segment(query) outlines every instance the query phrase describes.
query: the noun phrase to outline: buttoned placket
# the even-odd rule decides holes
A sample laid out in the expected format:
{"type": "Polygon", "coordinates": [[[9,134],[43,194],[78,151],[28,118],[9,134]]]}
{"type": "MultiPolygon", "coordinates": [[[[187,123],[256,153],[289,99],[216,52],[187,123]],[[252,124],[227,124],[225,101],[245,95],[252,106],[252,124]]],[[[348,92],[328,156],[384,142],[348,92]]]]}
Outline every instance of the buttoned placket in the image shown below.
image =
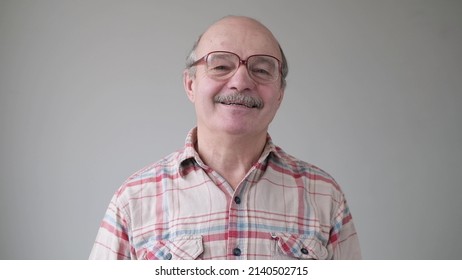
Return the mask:
{"type": "Polygon", "coordinates": [[[233,194],[231,202],[229,206],[228,235],[227,249],[227,253],[228,259],[233,259],[237,260],[246,259],[246,253],[247,249],[246,247],[247,243],[243,238],[243,231],[248,230],[247,209],[246,210],[247,200],[247,196],[248,188],[246,179],[244,179],[236,189],[233,194]]]}
{"type": "Polygon", "coordinates": [[[239,226],[238,222],[242,224],[242,220],[237,217],[242,210],[243,200],[243,195],[241,191],[244,187],[243,184],[246,180],[244,179],[238,187],[234,190],[228,182],[219,174],[209,167],[202,163],[203,164],[199,164],[204,171],[207,176],[212,180],[214,184],[224,192],[228,198],[227,200],[228,208],[228,223],[227,227],[228,229],[227,236],[226,251],[227,259],[236,260],[243,259],[242,255],[244,250],[240,242],[239,235],[239,226]]]}
{"type": "Polygon", "coordinates": [[[228,236],[226,248],[227,259],[232,260],[240,260],[247,259],[248,240],[245,236],[244,231],[249,231],[249,225],[247,205],[247,199],[250,187],[253,181],[257,181],[258,177],[262,177],[263,172],[260,168],[269,155],[270,151],[269,148],[262,156],[259,161],[249,171],[245,177],[234,191],[231,186],[222,176],[206,165],[197,156],[196,160],[201,167],[218,188],[219,187],[228,197],[228,236]]]}
{"type": "Polygon", "coordinates": [[[262,170],[260,170],[260,164],[255,164],[251,169],[235,190],[233,194],[231,202],[229,206],[229,215],[227,253],[228,259],[239,259],[237,260],[247,259],[250,252],[248,252],[248,239],[246,236],[245,231],[249,231],[251,227],[250,227],[247,207],[250,188],[252,188],[252,182],[256,182],[262,174],[262,170]]]}
{"type": "Polygon", "coordinates": [[[251,227],[250,227],[248,215],[248,195],[253,182],[257,182],[264,172],[261,168],[264,161],[266,161],[270,151],[263,154],[258,163],[253,166],[248,173],[235,190],[229,208],[227,253],[228,259],[235,259],[240,260],[247,259],[247,256],[253,252],[248,252],[248,239],[244,233],[245,231],[249,231],[251,227]]]}

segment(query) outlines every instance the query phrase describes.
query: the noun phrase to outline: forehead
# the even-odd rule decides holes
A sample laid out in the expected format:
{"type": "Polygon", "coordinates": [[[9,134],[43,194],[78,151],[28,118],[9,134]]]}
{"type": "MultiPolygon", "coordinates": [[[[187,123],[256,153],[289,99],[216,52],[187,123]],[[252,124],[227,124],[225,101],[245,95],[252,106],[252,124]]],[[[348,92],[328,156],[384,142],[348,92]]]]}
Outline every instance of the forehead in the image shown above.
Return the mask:
{"type": "Polygon", "coordinates": [[[197,57],[200,57],[212,51],[229,51],[238,54],[242,59],[254,54],[266,54],[281,58],[278,42],[267,28],[258,22],[250,19],[234,18],[221,20],[213,25],[203,34],[196,50],[197,57]]]}

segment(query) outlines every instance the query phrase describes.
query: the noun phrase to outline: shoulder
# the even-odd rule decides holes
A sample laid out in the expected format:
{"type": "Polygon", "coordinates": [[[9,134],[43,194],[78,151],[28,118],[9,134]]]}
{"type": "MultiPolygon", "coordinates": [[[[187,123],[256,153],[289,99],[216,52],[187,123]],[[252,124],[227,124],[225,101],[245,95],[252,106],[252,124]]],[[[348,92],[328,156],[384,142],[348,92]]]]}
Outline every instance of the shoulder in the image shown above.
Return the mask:
{"type": "Polygon", "coordinates": [[[275,156],[271,162],[273,166],[271,167],[280,169],[280,171],[295,178],[302,178],[307,180],[307,184],[313,184],[315,183],[332,187],[336,192],[341,192],[340,186],[333,177],[329,173],[317,166],[313,164],[300,159],[287,153],[279,146],[275,146],[273,151],[275,156]]]}
{"type": "Polygon", "coordinates": [[[183,150],[178,150],[153,163],[150,164],[137,171],[127,178],[123,184],[117,189],[115,196],[121,199],[130,199],[130,197],[141,191],[142,188],[149,187],[151,189],[161,185],[162,180],[166,178],[174,178],[178,177],[178,170],[179,168],[181,155],[183,150]]]}

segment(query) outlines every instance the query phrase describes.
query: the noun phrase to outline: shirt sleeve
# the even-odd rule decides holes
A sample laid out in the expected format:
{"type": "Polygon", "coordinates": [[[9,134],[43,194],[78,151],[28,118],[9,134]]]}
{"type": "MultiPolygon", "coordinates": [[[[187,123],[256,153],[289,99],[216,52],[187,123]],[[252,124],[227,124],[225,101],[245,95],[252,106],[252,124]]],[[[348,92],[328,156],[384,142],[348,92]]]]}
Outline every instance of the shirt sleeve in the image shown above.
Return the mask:
{"type": "Polygon", "coordinates": [[[121,260],[122,259],[131,259],[131,246],[129,240],[129,234],[127,220],[127,216],[124,212],[120,204],[117,194],[115,194],[112,199],[108,207],[97,234],[89,259],[121,260]]]}
{"type": "Polygon", "coordinates": [[[328,246],[328,249],[331,259],[340,259],[344,260],[353,259],[362,259],[361,252],[358,237],[349,208],[345,199],[344,195],[342,195],[342,199],[340,202],[336,212],[334,213],[328,246]]]}

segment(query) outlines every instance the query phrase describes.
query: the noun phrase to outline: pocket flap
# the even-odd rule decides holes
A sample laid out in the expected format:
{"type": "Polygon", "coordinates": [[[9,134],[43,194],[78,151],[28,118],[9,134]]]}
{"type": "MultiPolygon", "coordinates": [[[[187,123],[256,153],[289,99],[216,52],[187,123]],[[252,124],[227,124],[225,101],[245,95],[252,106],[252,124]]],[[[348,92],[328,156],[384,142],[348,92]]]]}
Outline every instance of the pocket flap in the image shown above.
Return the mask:
{"type": "Polygon", "coordinates": [[[301,259],[313,259],[322,260],[327,259],[328,253],[327,249],[325,248],[320,240],[314,236],[309,236],[292,234],[288,233],[275,233],[277,239],[278,249],[284,254],[294,258],[301,259]]]}
{"type": "Polygon", "coordinates": [[[167,240],[158,240],[151,246],[147,250],[146,259],[151,260],[193,260],[197,258],[203,251],[202,236],[198,235],[189,235],[187,236],[182,236],[167,240]]]}

